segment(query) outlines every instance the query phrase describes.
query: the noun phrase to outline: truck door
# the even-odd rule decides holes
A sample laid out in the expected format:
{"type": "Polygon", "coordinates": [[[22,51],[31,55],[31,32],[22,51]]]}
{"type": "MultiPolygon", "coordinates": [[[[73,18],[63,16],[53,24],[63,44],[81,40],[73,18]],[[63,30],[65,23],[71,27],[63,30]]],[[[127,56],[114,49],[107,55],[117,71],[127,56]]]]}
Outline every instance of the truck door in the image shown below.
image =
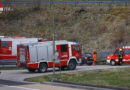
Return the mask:
{"type": "Polygon", "coordinates": [[[69,51],[68,44],[64,44],[62,45],[57,45],[57,51],[59,51],[61,56],[60,55],[61,60],[68,60],[69,58],[69,51]]]}
{"type": "Polygon", "coordinates": [[[126,63],[130,63],[130,49],[124,49],[123,62],[126,63]]]}
{"type": "Polygon", "coordinates": [[[6,54],[11,55],[12,53],[12,41],[1,41],[1,54],[6,54]]]}
{"type": "Polygon", "coordinates": [[[80,58],[81,56],[81,51],[79,45],[71,45],[72,49],[71,47],[72,55],[73,56],[77,57],[75,58],[80,58]]]}
{"type": "Polygon", "coordinates": [[[117,49],[114,53],[114,57],[112,59],[116,60],[118,63],[119,57],[119,49],[117,49]]]}
{"type": "Polygon", "coordinates": [[[25,63],[26,61],[26,51],[25,47],[21,47],[20,49],[19,47],[19,58],[21,63],[25,63]]]}

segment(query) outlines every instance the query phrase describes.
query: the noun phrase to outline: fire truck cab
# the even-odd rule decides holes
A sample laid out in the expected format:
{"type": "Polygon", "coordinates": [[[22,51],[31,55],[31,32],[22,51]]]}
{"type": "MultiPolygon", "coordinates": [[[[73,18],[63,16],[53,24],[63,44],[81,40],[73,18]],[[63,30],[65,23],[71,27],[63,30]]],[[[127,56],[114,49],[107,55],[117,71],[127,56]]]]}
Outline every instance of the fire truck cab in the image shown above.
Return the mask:
{"type": "Polygon", "coordinates": [[[53,50],[53,43],[52,41],[49,41],[45,42],[41,42],[37,43],[25,44],[18,45],[17,52],[18,50],[17,54],[18,56],[17,60],[17,64],[19,67],[23,67],[27,68],[30,72],[35,72],[35,70],[38,70],[38,72],[46,72],[47,70],[47,68],[52,68],[53,66],[53,61],[55,58],[55,67],[59,67],[59,68],[63,69],[67,67],[70,70],[74,70],[76,67],[77,63],[80,63],[81,61],[81,52],[79,44],[75,43],[76,42],[62,41],[55,41],[55,55],[54,57],[53,50]]]}
{"type": "MultiPolygon", "coordinates": [[[[120,48],[118,48],[114,53],[114,54],[109,55],[107,58],[107,63],[110,63],[112,65],[120,65],[119,60],[119,50],[120,48]]],[[[123,49],[123,58],[122,63],[130,63],[130,46],[122,46],[124,47],[120,47],[123,49]]]]}
{"type": "Polygon", "coordinates": [[[15,60],[16,63],[17,53],[17,45],[20,44],[25,43],[29,43],[40,42],[38,41],[42,39],[40,38],[32,38],[18,37],[0,37],[0,61],[4,62],[7,61],[15,60]]]}

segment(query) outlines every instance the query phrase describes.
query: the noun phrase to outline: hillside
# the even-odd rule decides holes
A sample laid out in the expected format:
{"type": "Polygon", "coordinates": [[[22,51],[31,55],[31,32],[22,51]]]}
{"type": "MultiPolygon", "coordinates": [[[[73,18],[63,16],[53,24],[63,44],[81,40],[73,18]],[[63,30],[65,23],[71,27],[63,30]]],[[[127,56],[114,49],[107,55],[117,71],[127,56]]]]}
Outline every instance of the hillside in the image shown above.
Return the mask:
{"type": "MultiPolygon", "coordinates": [[[[83,49],[86,51],[91,51],[94,49],[101,51],[112,50],[123,45],[130,45],[130,7],[128,6],[96,6],[80,7],[76,7],[67,5],[57,6],[59,5],[55,6],[55,24],[56,36],[56,40],[63,40],[78,41],[83,45],[83,49]]],[[[52,15],[51,8],[49,7],[44,7],[39,10],[34,10],[36,9],[30,8],[24,9],[20,7],[18,8],[15,7],[13,11],[0,14],[0,35],[12,36],[16,36],[37,37],[41,37],[45,38],[49,40],[52,40],[52,15]]]]}

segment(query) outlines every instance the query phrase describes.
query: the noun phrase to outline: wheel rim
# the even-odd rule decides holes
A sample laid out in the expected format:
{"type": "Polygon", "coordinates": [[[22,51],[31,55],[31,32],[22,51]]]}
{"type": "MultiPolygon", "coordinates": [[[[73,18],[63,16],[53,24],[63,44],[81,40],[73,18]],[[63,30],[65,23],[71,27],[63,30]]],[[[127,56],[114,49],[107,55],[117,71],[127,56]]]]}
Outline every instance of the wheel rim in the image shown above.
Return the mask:
{"type": "Polygon", "coordinates": [[[115,65],[115,61],[112,61],[112,65],[115,65]]]}
{"type": "Polygon", "coordinates": [[[43,64],[41,68],[41,71],[44,72],[46,71],[46,65],[43,64]]]}
{"type": "Polygon", "coordinates": [[[75,67],[75,65],[72,61],[69,65],[70,70],[71,69],[74,69],[75,67]]]}

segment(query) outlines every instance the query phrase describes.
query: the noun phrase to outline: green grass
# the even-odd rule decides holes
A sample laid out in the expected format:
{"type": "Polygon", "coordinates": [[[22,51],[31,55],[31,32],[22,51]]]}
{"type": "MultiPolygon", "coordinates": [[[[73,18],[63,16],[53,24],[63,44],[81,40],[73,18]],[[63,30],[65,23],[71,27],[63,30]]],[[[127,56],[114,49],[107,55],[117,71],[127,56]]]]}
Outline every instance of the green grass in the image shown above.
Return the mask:
{"type": "MultiPolygon", "coordinates": [[[[113,86],[130,88],[130,68],[127,68],[123,69],[119,69],[103,70],[94,71],[80,72],[66,74],[62,74],[62,76],[58,75],[60,74],[57,74],[56,77],[58,80],[61,80],[60,77],[63,77],[62,78],[62,82],[63,81],[70,82],[78,83],[91,84],[100,85],[113,86]]],[[[42,76],[31,78],[25,79],[28,81],[34,82],[38,82],[42,83],[43,82],[47,82],[51,80],[52,75],[47,75],[49,76],[42,76]]]]}

